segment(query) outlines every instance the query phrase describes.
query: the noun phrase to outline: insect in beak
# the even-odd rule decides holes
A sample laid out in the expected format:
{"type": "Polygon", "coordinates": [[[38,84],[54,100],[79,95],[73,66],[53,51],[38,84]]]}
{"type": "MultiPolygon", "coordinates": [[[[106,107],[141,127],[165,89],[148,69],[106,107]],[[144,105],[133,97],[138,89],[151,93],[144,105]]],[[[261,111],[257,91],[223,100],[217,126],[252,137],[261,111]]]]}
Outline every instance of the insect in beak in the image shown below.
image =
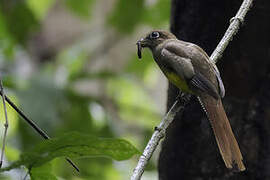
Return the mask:
{"type": "Polygon", "coordinates": [[[141,54],[142,49],[142,45],[141,44],[142,40],[141,38],[138,42],[137,40],[136,46],[137,44],[137,54],[139,59],[143,58],[142,57],[142,52],[141,54]]]}

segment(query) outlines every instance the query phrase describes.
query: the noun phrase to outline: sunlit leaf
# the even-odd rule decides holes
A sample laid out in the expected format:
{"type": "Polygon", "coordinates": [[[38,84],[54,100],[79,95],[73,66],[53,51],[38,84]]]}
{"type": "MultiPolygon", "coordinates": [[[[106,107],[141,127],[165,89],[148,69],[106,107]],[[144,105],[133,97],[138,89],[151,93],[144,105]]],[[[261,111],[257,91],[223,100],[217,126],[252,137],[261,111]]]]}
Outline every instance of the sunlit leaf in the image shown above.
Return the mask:
{"type": "Polygon", "coordinates": [[[57,178],[52,172],[52,167],[51,163],[47,163],[39,167],[35,167],[31,169],[30,174],[31,180],[57,180],[57,178]]]}
{"type": "MultiPolygon", "coordinates": [[[[14,111],[12,107],[7,105],[6,107],[7,111],[8,119],[10,126],[9,124],[8,133],[8,137],[9,137],[15,134],[18,127],[18,114],[14,111]]],[[[4,126],[1,124],[5,122],[4,110],[1,97],[0,95],[0,102],[1,100],[0,107],[0,128],[0,133],[1,137],[4,131],[4,126]]],[[[17,99],[9,94],[9,98],[15,103],[17,102],[17,99]]],[[[6,91],[7,93],[7,88],[6,91]]]]}
{"type": "Polygon", "coordinates": [[[44,141],[36,146],[33,150],[23,153],[18,161],[14,163],[7,167],[0,170],[1,171],[9,170],[23,165],[29,168],[36,167],[40,166],[50,161],[55,158],[60,157],[80,158],[102,156],[111,158],[115,160],[125,160],[130,158],[135,154],[139,153],[137,149],[127,141],[121,139],[105,138],[98,138],[93,136],[76,133],[69,133],[60,137],[49,140],[44,141]]]}
{"type": "Polygon", "coordinates": [[[19,151],[19,150],[14,148],[10,146],[6,146],[5,154],[8,160],[10,161],[14,161],[19,159],[20,152],[19,151]]]}

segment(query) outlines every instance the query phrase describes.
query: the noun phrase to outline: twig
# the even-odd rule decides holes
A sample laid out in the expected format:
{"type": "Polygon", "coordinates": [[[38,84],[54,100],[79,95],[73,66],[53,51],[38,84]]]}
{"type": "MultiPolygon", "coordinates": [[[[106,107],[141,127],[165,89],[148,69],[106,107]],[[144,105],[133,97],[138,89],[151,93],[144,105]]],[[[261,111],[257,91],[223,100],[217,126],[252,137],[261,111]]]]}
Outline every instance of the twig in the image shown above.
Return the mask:
{"type": "MultiPolygon", "coordinates": [[[[146,166],[157,146],[159,142],[165,134],[165,132],[167,128],[173,120],[177,112],[178,113],[183,113],[184,108],[187,103],[189,102],[190,96],[186,94],[186,95],[182,96],[182,98],[186,99],[185,103],[184,103],[178,99],[175,102],[160,124],[155,130],[144,151],[140,158],[136,167],[133,172],[132,177],[131,175],[131,180],[140,180],[146,166]]],[[[239,31],[240,25],[244,23],[244,18],[247,13],[249,10],[252,4],[253,0],[244,0],[235,17],[231,18],[230,23],[230,25],[224,35],[222,39],[212,54],[210,58],[210,59],[214,64],[219,60],[229,43],[232,39],[234,35],[239,31]]]]}
{"type": "Polygon", "coordinates": [[[228,45],[231,40],[232,42],[233,37],[238,31],[240,27],[244,22],[244,20],[245,16],[250,9],[252,5],[253,0],[244,0],[242,4],[235,17],[231,18],[230,20],[230,24],[223,37],[212,54],[210,58],[211,61],[216,64],[219,59],[221,58],[223,53],[228,45]]]}
{"type": "Polygon", "coordinates": [[[2,98],[4,113],[5,119],[4,128],[4,132],[3,139],[2,148],[0,160],[0,169],[2,166],[3,160],[6,143],[6,141],[8,126],[9,126],[7,113],[5,99],[4,90],[3,86],[2,79],[0,79],[0,88],[1,94],[3,94],[2,98]]]}
{"type": "Polygon", "coordinates": [[[27,180],[25,179],[29,176],[27,175],[30,175],[30,170],[28,170],[23,179],[23,180],[27,180]]]}
{"type": "Polygon", "coordinates": [[[173,120],[177,112],[184,112],[182,111],[184,108],[185,104],[189,102],[190,95],[187,95],[186,99],[185,97],[177,98],[173,105],[172,106],[169,111],[166,115],[162,120],[158,127],[156,127],[154,132],[145,149],[143,153],[140,157],[139,161],[136,168],[134,170],[132,175],[131,180],[135,180],[140,179],[143,173],[148,161],[149,161],[153,153],[158,145],[160,141],[165,135],[166,130],[167,128],[173,120]]]}
{"type": "MultiPolygon", "coordinates": [[[[22,110],[19,109],[6,95],[5,96],[1,90],[0,92],[1,97],[2,95],[2,99],[4,96],[5,101],[7,101],[10,106],[22,117],[22,119],[26,121],[35,131],[45,139],[50,139],[50,138],[42,129],[37,126],[39,125],[36,125],[36,123],[25,115],[22,110]]],[[[66,158],[67,162],[78,172],[79,172],[79,168],[68,158],[66,158]]]]}

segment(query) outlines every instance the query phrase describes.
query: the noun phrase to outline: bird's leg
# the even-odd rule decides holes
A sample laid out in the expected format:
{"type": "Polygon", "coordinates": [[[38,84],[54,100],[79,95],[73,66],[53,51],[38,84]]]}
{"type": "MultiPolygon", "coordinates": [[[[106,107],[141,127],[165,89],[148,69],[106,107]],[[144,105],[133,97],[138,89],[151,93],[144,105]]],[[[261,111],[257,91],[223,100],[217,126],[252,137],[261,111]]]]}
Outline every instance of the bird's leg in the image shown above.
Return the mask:
{"type": "Polygon", "coordinates": [[[191,97],[191,94],[185,93],[180,90],[179,91],[179,92],[176,98],[176,101],[180,101],[183,105],[186,105],[189,101],[191,97]]]}
{"type": "Polygon", "coordinates": [[[177,90],[179,91],[177,97],[176,95],[176,100],[179,100],[186,94],[181,91],[182,90],[177,90]]]}
{"type": "Polygon", "coordinates": [[[158,127],[158,126],[155,126],[154,129],[154,131],[159,131],[159,132],[163,129],[158,127]]]}

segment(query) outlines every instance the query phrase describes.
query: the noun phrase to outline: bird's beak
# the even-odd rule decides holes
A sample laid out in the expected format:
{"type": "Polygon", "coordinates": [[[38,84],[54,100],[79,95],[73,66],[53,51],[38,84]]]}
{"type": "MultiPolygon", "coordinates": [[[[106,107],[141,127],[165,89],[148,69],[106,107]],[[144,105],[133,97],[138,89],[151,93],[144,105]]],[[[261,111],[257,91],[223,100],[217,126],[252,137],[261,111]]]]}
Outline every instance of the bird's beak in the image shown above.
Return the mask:
{"type": "Polygon", "coordinates": [[[141,38],[138,42],[137,40],[136,46],[137,44],[137,54],[139,59],[143,58],[142,57],[142,53],[140,52],[142,52],[142,48],[146,47],[146,42],[144,38],[141,38]]]}

